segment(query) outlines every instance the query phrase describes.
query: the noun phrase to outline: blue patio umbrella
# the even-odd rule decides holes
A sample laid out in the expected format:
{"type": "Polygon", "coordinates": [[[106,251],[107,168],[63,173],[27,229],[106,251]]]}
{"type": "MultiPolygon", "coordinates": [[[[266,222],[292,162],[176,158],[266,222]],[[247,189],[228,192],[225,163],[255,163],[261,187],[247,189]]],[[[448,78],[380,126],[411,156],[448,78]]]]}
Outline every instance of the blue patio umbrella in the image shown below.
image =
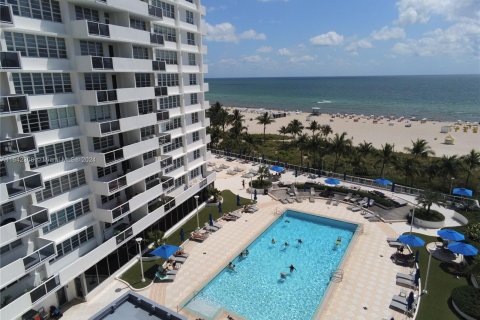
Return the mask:
{"type": "Polygon", "coordinates": [[[258,190],[254,189],[254,200],[257,200],[257,191],[258,190]]]}
{"type": "Polygon", "coordinates": [[[271,169],[269,170],[271,170],[278,173],[283,173],[285,170],[285,168],[278,166],[273,166],[269,168],[271,169]]]}
{"type": "Polygon", "coordinates": [[[398,239],[398,241],[402,243],[411,247],[420,247],[425,245],[425,241],[422,239],[416,236],[412,235],[401,235],[398,239]]]}
{"type": "Polygon", "coordinates": [[[213,217],[211,213],[209,215],[209,222],[210,226],[213,226],[213,217]]]}
{"type": "Polygon", "coordinates": [[[241,196],[237,195],[236,200],[236,205],[239,206],[240,206],[240,197],[241,196]]]}
{"type": "Polygon", "coordinates": [[[391,185],[393,184],[393,182],[387,179],[383,178],[378,178],[374,180],[374,184],[375,182],[376,184],[384,186],[391,185]]]}
{"type": "Polygon", "coordinates": [[[473,256],[478,254],[478,249],[473,246],[472,245],[461,242],[453,242],[449,244],[447,248],[454,253],[459,254],[466,256],[473,256]]]}
{"type": "Polygon", "coordinates": [[[326,180],[325,178],[325,183],[329,185],[339,185],[341,183],[340,180],[333,178],[327,178],[326,180]]]}
{"type": "Polygon", "coordinates": [[[223,212],[222,204],[220,201],[218,204],[218,208],[219,214],[222,214],[223,212]]]}
{"type": "Polygon", "coordinates": [[[454,188],[452,192],[453,195],[464,196],[468,197],[472,197],[473,195],[473,191],[469,189],[463,188],[454,188]]]}
{"type": "Polygon", "coordinates": [[[451,229],[441,229],[443,230],[439,230],[437,233],[441,238],[446,240],[461,241],[465,239],[465,237],[463,234],[451,229]]]}
{"type": "Polygon", "coordinates": [[[180,233],[180,238],[181,242],[185,241],[185,235],[184,230],[185,229],[181,228],[180,233]]]}
{"type": "Polygon", "coordinates": [[[167,259],[180,249],[180,247],[166,244],[158,247],[151,252],[150,251],[151,254],[162,258],[167,259]]]}

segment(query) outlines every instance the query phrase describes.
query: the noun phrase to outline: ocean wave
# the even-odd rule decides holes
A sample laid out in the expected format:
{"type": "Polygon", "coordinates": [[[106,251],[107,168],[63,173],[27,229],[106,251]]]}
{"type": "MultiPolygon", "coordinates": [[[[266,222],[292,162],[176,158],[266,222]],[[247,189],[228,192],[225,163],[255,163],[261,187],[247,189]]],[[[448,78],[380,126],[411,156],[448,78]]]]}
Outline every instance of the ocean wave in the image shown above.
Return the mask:
{"type": "Polygon", "coordinates": [[[317,101],[317,104],[328,104],[333,102],[329,100],[323,100],[321,101],[317,101]]]}

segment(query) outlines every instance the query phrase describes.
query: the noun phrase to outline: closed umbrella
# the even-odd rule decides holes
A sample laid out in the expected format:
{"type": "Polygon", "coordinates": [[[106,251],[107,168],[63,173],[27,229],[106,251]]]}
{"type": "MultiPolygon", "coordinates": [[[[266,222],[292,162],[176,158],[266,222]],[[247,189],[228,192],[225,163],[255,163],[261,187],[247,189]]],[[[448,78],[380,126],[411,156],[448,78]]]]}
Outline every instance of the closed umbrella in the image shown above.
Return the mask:
{"type": "Polygon", "coordinates": [[[418,249],[417,248],[415,255],[415,263],[419,263],[419,255],[420,253],[418,249]]]}
{"type": "Polygon", "coordinates": [[[333,178],[329,178],[325,179],[325,184],[331,185],[335,186],[340,184],[340,180],[333,178]]]}
{"type": "Polygon", "coordinates": [[[398,241],[402,243],[411,247],[420,247],[425,245],[425,241],[422,239],[416,236],[412,235],[403,235],[398,238],[398,241]]]}
{"type": "Polygon", "coordinates": [[[468,197],[472,197],[473,195],[473,191],[469,189],[463,188],[454,188],[452,192],[453,195],[464,196],[468,197]]]}
{"type": "Polygon", "coordinates": [[[181,228],[180,233],[180,238],[181,242],[184,242],[185,240],[185,235],[184,230],[185,229],[181,228]]]}
{"type": "Polygon", "coordinates": [[[211,213],[209,215],[209,222],[210,226],[213,226],[213,217],[211,213]]]}
{"type": "Polygon", "coordinates": [[[220,216],[223,212],[222,204],[220,201],[218,204],[218,209],[220,216]]]}
{"type": "Polygon", "coordinates": [[[167,259],[180,249],[180,247],[166,244],[158,247],[151,252],[149,253],[151,254],[162,258],[167,259]]]}
{"type": "Polygon", "coordinates": [[[240,197],[238,194],[236,198],[236,203],[237,207],[240,206],[240,197]]]}
{"type": "Polygon", "coordinates": [[[414,278],[414,282],[417,287],[419,285],[420,275],[420,269],[418,269],[420,268],[416,269],[415,277],[414,278]]]}
{"type": "Polygon", "coordinates": [[[257,200],[257,191],[258,190],[254,189],[254,200],[257,200]]]}
{"type": "Polygon", "coordinates": [[[461,241],[465,239],[465,237],[463,234],[451,229],[441,229],[443,230],[439,230],[437,233],[442,239],[456,241],[461,241]]]}

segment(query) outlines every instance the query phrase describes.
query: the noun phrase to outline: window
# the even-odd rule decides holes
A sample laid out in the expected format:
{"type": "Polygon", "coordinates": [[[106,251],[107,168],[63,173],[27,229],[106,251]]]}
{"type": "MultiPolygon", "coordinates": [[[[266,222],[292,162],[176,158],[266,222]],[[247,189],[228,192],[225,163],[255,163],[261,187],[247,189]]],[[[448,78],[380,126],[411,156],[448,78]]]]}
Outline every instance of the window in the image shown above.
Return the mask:
{"type": "Polygon", "coordinates": [[[7,170],[5,161],[0,161],[0,177],[4,177],[7,176],[7,170]]]}
{"type": "Polygon", "coordinates": [[[138,59],[149,59],[148,48],[144,47],[133,46],[133,58],[138,59]]]}
{"type": "Polygon", "coordinates": [[[75,6],[75,14],[76,20],[85,20],[99,22],[99,14],[97,10],[95,10],[78,6],[75,6]]]}
{"type": "Polygon", "coordinates": [[[89,106],[89,113],[90,121],[94,122],[96,121],[111,120],[110,107],[109,105],[104,105],[102,106],[89,106]]]}
{"type": "Polygon", "coordinates": [[[80,47],[81,55],[102,56],[104,56],[103,51],[103,46],[101,42],[98,42],[81,40],[80,43],[80,47]]]}
{"type": "Polygon", "coordinates": [[[102,167],[97,167],[97,177],[100,178],[111,174],[115,172],[117,172],[117,166],[116,164],[104,168],[102,167]]]}
{"type": "Polygon", "coordinates": [[[38,95],[42,94],[65,93],[71,93],[72,90],[70,78],[70,74],[66,73],[12,73],[12,76],[16,94],[33,94],[38,95]]]}
{"type": "Polygon", "coordinates": [[[200,149],[196,149],[198,150],[194,150],[193,153],[193,158],[194,160],[200,158],[200,149]]]}
{"type": "Polygon", "coordinates": [[[175,129],[181,127],[181,117],[176,117],[178,118],[173,118],[168,121],[168,122],[164,124],[165,128],[164,132],[175,129]]]}
{"type": "Polygon", "coordinates": [[[60,10],[59,2],[55,0],[3,0],[2,3],[12,4],[12,10],[14,15],[32,18],[35,19],[45,20],[57,22],[62,22],[60,10]]]}
{"type": "Polygon", "coordinates": [[[195,66],[196,64],[196,55],[193,53],[188,53],[188,64],[192,66],[195,66]]]}
{"type": "Polygon", "coordinates": [[[80,142],[79,138],[74,140],[66,141],[54,144],[38,147],[38,153],[34,154],[33,157],[29,158],[30,168],[37,168],[45,166],[54,163],[58,163],[64,161],[64,159],[69,159],[80,156],[82,155],[81,151],[80,142]]]}
{"type": "Polygon", "coordinates": [[[113,200],[119,197],[120,197],[120,192],[118,192],[114,194],[109,196],[103,196],[102,194],[101,199],[102,204],[104,204],[113,200]]]}
{"type": "Polygon", "coordinates": [[[152,0],[152,5],[158,7],[162,8],[163,16],[164,17],[175,19],[175,9],[173,5],[157,0],[152,0]]]}
{"type": "Polygon", "coordinates": [[[191,105],[198,104],[198,98],[197,93],[193,93],[191,94],[190,95],[190,101],[191,105]]]}
{"type": "Polygon", "coordinates": [[[187,44],[191,45],[195,45],[195,37],[194,33],[188,32],[187,33],[187,44]]]}
{"type": "Polygon", "coordinates": [[[86,214],[90,212],[90,207],[88,198],[83,200],[79,201],[72,205],[64,209],[51,213],[50,216],[51,223],[47,226],[43,228],[43,233],[46,234],[58,228],[82,215],[86,214]]]}
{"type": "Polygon", "coordinates": [[[156,50],[156,60],[161,61],[165,61],[166,64],[174,65],[178,64],[177,55],[178,54],[174,51],[157,50],[159,49],[156,50]]]}
{"type": "Polygon", "coordinates": [[[151,126],[149,126],[140,128],[141,136],[142,141],[151,138],[154,134],[155,136],[155,126],[153,125],[151,126]]]}
{"type": "Polygon", "coordinates": [[[175,188],[181,187],[180,186],[185,184],[185,176],[182,176],[176,179],[175,180],[175,188]]]}
{"type": "Polygon", "coordinates": [[[186,22],[190,24],[195,24],[194,20],[194,16],[193,12],[186,10],[186,22]]]}
{"type": "Polygon", "coordinates": [[[191,116],[191,120],[192,124],[195,123],[199,122],[199,117],[198,112],[194,112],[196,113],[192,113],[191,116]]]}
{"type": "Polygon", "coordinates": [[[114,139],[113,136],[106,136],[108,137],[103,137],[97,138],[99,137],[94,137],[93,140],[94,150],[97,151],[103,150],[114,147],[115,145],[114,139]]]}
{"type": "Polygon", "coordinates": [[[92,225],[85,230],[82,231],[66,240],[61,243],[56,245],[57,255],[53,260],[55,261],[79,247],[83,245],[90,240],[94,238],[94,230],[92,225]]]}
{"type": "Polygon", "coordinates": [[[192,85],[197,85],[197,78],[196,74],[189,74],[189,84],[192,85]]]}
{"type": "Polygon", "coordinates": [[[162,26],[154,25],[154,33],[163,35],[166,42],[167,41],[176,42],[176,33],[175,29],[162,26]]]}
{"type": "Polygon", "coordinates": [[[36,197],[38,202],[44,201],[61,194],[69,191],[73,189],[86,183],[84,169],[65,175],[61,177],[54,178],[44,182],[46,188],[36,193],[36,197]]]}
{"type": "Polygon", "coordinates": [[[190,178],[193,179],[198,176],[200,175],[200,168],[196,168],[190,172],[190,178]]]}
{"type": "Polygon", "coordinates": [[[183,156],[178,158],[172,161],[172,165],[165,169],[165,174],[167,174],[183,166],[184,166],[184,158],[183,156]]]}
{"type": "Polygon", "coordinates": [[[14,32],[4,32],[7,49],[7,51],[19,51],[22,56],[35,57],[65,58],[67,58],[67,54],[65,42],[63,38],[52,37],[48,37],[37,35],[26,34],[14,32]]]}
{"type": "Polygon", "coordinates": [[[148,87],[152,86],[151,82],[151,78],[149,73],[135,73],[135,79],[136,87],[148,87]]]}
{"type": "Polygon", "coordinates": [[[183,141],[181,137],[180,137],[173,139],[171,143],[170,144],[163,147],[163,151],[164,153],[168,153],[169,152],[177,149],[181,147],[183,147],[183,141]]]}
{"type": "Polygon", "coordinates": [[[177,86],[179,85],[178,74],[159,74],[158,77],[158,86],[162,86],[163,87],[167,86],[168,87],[177,86]]]}
{"type": "Polygon", "coordinates": [[[85,89],[88,90],[107,90],[107,82],[106,75],[103,73],[86,73],[84,74],[85,84],[85,89]]]}
{"type": "Polygon", "coordinates": [[[62,128],[74,126],[76,125],[76,120],[75,111],[74,107],[67,107],[65,108],[58,108],[50,110],[46,110],[32,111],[28,114],[21,115],[20,117],[22,124],[23,132],[25,133],[36,132],[46,130],[62,128]]]}
{"type": "Polygon", "coordinates": [[[149,159],[151,159],[155,157],[156,157],[156,150],[152,150],[152,151],[147,152],[143,154],[143,160],[145,161],[149,159]]]}
{"type": "Polygon", "coordinates": [[[197,132],[193,132],[192,135],[192,141],[195,142],[199,140],[200,140],[200,136],[199,131],[195,131],[197,132]]]}
{"type": "Polygon", "coordinates": [[[144,21],[139,20],[131,18],[130,19],[130,27],[132,28],[146,31],[146,22],[144,21]]]}
{"type": "Polygon", "coordinates": [[[13,201],[11,201],[6,203],[5,203],[0,206],[0,215],[5,215],[10,213],[15,212],[15,205],[13,201]]]}
{"type": "Polygon", "coordinates": [[[159,99],[159,110],[165,110],[167,109],[176,108],[180,106],[180,96],[176,95],[177,96],[172,96],[164,97],[159,99]]]}
{"type": "Polygon", "coordinates": [[[153,100],[141,100],[137,102],[137,103],[139,114],[144,114],[153,113],[153,100]]]}

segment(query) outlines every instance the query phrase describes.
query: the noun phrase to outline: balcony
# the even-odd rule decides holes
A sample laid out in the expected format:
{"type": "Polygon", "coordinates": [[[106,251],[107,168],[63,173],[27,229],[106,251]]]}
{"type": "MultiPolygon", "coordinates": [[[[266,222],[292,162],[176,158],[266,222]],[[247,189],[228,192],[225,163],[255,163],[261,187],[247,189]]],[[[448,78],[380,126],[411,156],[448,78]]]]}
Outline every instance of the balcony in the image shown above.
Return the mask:
{"type": "Polygon", "coordinates": [[[0,21],[2,26],[12,26],[13,24],[13,17],[12,13],[11,6],[6,4],[0,4],[0,21]]]}
{"type": "Polygon", "coordinates": [[[156,18],[163,19],[163,13],[162,8],[150,5],[148,7],[148,11],[149,15],[156,18]]]}
{"type": "Polygon", "coordinates": [[[27,97],[26,95],[14,95],[10,96],[4,96],[0,97],[0,116],[7,116],[17,114],[26,113],[30,112],[27,97]]]}
{"type": "Polygon", "coordinates": [[[165,61],[152,61],[152,67],[153,71],[166,71],[166,65],[165,61]]]}
{"type": "Polygon", "coordinates": [[[168,95],[168,91],[167,87],[137,87],[132,88],[120,88],[109,90],[81,90],[81,105],[96,105],[114,103],[122,103],[141,100],[154,99],[158,97],[168,95]]]}
{"type": "Polygon", "coordinates": [[[19,177],[12,180],[8,177],[4,177],[1,182],[0,189],[0,198],[2,202],[16,198],[39,190],[43,188],[43,183],[42,178],[40,173],[27,171],[19,177]]]}
{"type": "Polygon", "coordinates": [[[4,243],[12,241],[16,239],[17,237],[33,231],[38,229],[50,223],[50,221],[47,209],[42,207],[36,206],[29,206],[27,210],[25,210],[26,215],[27,216],[19,219],[17,217],[22,215],[21,213],[13,212],[13,214],[4,215],[6,219],[2,220],[2,225],[0,228],[0,243],[4,243]]]}
{"type": "Polygon", "coordinates": [[[110,71],[113,72],[142,72],[165,71],[166,66],[164,61],[154,61],[146,59],[139,59],[120,57],[85,56],[77,56],[76,59],[77,71],[82,72],[93,72],[97,71],[106,72],[110,71]]]}
{"type": "Polygon", "coordinates": [[[38,151],[35,140],[35,136],[28,134],[20,134],[18,137],[6,139],[0,141],[0,159],[2,159],[19,156],[20,155],[37,152],[38,151]]]}
{"type": "Polygon", "coordinates": [[[162,146],[171,143],[171,134],[167,133],[161,133],[159,136],[159,145],[162,146]]]}
{"type": "Polygon", "coordinates": [[[4,70],[7,69],[21,69],[20,54],[19,52],[6,52],[2,51],[1,53],[0,51],[0,69],[4,70]]]}
{"type": "Polygon", "coordinates": [[[151,33],[150,36],[150,42],[151,44],[160,45],[164,45],[164,39],[163,35],[159,34],[151,33]]]}
{"type": "Polygon", "coordinates": [[[110,223],[114,223],[119,219],[124,217],[131,212],[129,203],[127,202],[120,205],[121,201],[116,202],[112,202],[112,204],[108,204],[104,206],[97,208],[95,216],[100,221],[110,223]]]}
{"type": "Polygon", "coordinates": [[[84,125],[85,131],[88,132],[88,136],[93,137],[100,137],[120,132],[125,132],[147,126],[157,124],[157,117],[153,112],[148,114],[142,114],[135,116],[127,117],[119,119],[112,120],[100,122],[85,122],[84,125]]]}

